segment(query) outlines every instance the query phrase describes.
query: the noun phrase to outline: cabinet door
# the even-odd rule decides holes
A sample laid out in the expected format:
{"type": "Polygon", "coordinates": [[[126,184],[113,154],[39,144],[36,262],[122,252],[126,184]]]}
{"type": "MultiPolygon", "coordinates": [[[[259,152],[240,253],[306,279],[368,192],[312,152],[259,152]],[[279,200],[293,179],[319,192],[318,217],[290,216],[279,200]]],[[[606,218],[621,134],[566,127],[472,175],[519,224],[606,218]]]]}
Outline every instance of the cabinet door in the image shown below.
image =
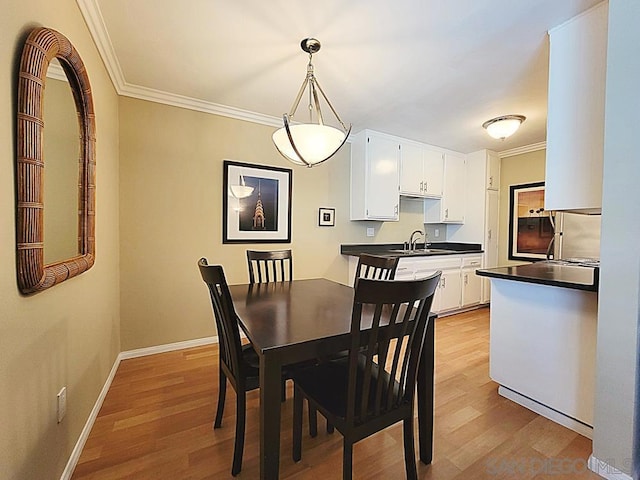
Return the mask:
{"type": "Polygon", "coordinates": [[[457,223],[464,223],[466,170],[465,157],[449,154],[445,154],[444,173],[443,209],[442,216],[444,222],[457,223]]]}
{"type": "Polygon", "coordinates": [[[443,154],[437,150],[425,149],[423,156],[424,168],[423,166],[424,174],[423,180],[424,182],[424,195],[430,197],[441,197],[443,193],[443,186],[444,164],[443,154]]]}
{"type": "Polygon", "coordinates": [[[481,303],[482,287],[482,278],[475,274],[475,268],[462,269],[462,307],[472,306],[481,303]]]}
{"type": "Polygon", "coordinates": [[[442,274],[440,283],[441,287],[439,294],[439,311],[446,311],[460,308],[461,296],[461,279],[460,270],[453,270],[449,271],[443,271],[442,274]]]}
{"type": "Polygon", "coordinates": [[[486,188],[490,190],[499,190],[500,186],[500,158],[498,154],[494,152],[487,152],[487,169],[486,184],[486,188]]]}
{"type": "Polygon", "coordinates": [[[420,197],[424,195],[424,183],[423,160],[423,148],[419,145],[408,143],[400,143],[400,194],[411,196],[418,196],[420,197]]]}
{"type": "Polygon", "coordinates": [[[570,210],[599,211],[602,203],[602,175],[603,167],[605,87],[607,44],[607,1],[549,32],[550,45],[545,190],[545,210],[570,210]]]}
{"type": "MultiPolygon", "coordinates": [[[[498,266],[498,251],[499,199],[499,192],[492,190],[486,190],[485,213],[485,228],[484,251],[484,268],[491,268],[498,266]]],[[[482,303],[490,303],[490,287],[491,283],[488,278],[484,278],[482,282],[483,286],[482,303]]]]}
{"type": "Polygon", "coordinates": [[[398,188],[399,162],[399,143],[391,139],[370,135],[367,140],[367,157],[368,161],[367,170],[368,181],[366,187],[367,217],[373,219],[398,220],[399,194],[398,188]]]}

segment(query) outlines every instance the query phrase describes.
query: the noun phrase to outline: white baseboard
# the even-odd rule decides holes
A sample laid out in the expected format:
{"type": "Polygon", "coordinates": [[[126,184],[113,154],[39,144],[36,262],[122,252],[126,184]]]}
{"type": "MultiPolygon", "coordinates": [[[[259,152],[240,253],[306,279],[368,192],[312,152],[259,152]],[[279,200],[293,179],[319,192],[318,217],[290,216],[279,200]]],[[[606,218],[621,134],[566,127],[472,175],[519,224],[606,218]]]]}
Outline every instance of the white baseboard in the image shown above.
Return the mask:
{"type": "Polygon", "coordinates": [[[218,336],[213,336],[184,341],[161,345],[120,352],[119,356],[121,360],[134,358],[184,349],[218,343],[218,336]]]}
{"type": "Polygon", "coordinates": [[[607,463],[609,461],[602,461],[591,455],[588,461],[588,466],[590,470],[602,477],[608,480],[634,480],[631,476],[620,471],[613,466],[607,463]]]}
{"type": "Polygon", "coordinates": [[[593,428],[542,404],[534,400],[520,394],[503,386],[499,386],[498,391],[500,395],[513,401],[547,418],[572,430],[590,439],[593,437],[593,428]]]}
{"type": "Polygon", "coordinates": [[[155,346],[120,352],[116,358],[110,372],[78,439],[74,447],[62,474],[59,480],[70,480],[93,426],[119,366],[120,362],[123,360],[172,351],[200,346],[218,343],[218,336],[212,336],[203,338],[155,346]]]}
{"type": "Polygon", "coordinates": [[[69,459],[61,476],[61,480],[69,480],[71,477],[79,459],[85,444],[105,398],[118,368],[121,359],[119,354],[114,363],[102,389],[99,395],[80,435],[73,449],[69,459]]]}

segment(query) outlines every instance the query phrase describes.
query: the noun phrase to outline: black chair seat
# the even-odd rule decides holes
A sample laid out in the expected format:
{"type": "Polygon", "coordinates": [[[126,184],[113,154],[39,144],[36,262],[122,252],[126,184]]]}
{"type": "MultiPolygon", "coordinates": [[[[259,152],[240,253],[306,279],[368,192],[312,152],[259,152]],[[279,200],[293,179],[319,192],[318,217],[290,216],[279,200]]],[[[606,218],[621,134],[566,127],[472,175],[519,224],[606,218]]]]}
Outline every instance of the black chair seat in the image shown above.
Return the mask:
{"type": "MultiPolygon", "coordinates": [[[[294,373],[292,377],[296,386],[300,388],[306,397],[317,405],[321,405],[320,412],[329,414],[333,417],[344,420],[347,414],[347,403],[349,383],[349,359],[347,355],[346,357],[323,363],[311,369],[303,369],[294,373]]],[[[386,396],[388,391],[389,375],[385,370],[381,370],[374,364],[372,368],[372,373],[368,391],[367,412],[366,417],[377,415],[374,409],[378,380],[378,376],[382,375],[381,395],[386,396]]],[[[363,394],[363,385],[364,371],[366,367],[366,357],[360,357],[358,364],[358,373],[356,383],[356,397],[361,398],[363,394]]],[[[394,390],[393,401],[397,401],[397,393],[400,387],[394,380],[393,385],[394,390]]],[[[340,425],[338,421],[336,426],[340,429],[340,425]]]]}

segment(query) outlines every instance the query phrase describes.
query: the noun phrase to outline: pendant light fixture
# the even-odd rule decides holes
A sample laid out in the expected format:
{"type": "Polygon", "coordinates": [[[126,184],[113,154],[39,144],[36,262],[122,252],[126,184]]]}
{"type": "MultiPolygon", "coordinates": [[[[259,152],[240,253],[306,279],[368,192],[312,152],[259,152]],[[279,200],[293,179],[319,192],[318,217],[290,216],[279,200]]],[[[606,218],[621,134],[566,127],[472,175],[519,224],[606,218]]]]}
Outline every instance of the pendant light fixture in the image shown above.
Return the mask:
{"type": "Polygon", "coordinates": [[[522,115],[504,115],[489,120],[483,123],[482,127],[486,129],[489,135],[494,138],[503,140],[515,133],[526,119],[526,117],[522,115]]]}
{"type": "Polygon", "coordinates": [[[307,38],[301,41],[301,49],[309,54],[309,61],[305,78],[289,113],[283,115],[283,127],[274,132],[272,138],[278,152],[294,164],[311,167],[327,160],[335,154],[345,143],[351,130],[351,125],[345,126],[319,84],[315,76],[312,61],[313,54],[318,52],[321,46],[319,40],[312,38],[307,38]],[[292,124],[296,110],[306,90],[308,90],[308,106],[309,116],[308,123],[300,123],[292,124]],[[320,103],[320,97],[322,97],[342,128],[325,125],[320,103]]]}
{"type": "Polygon", "coordinates": [[[245,198],[250,196],[254,192],[254,187],[246,186],[244,176],[240,174],[239,180],[239,184],[229,184],[229,191],[230,195],[237,199],[245,198]]]}

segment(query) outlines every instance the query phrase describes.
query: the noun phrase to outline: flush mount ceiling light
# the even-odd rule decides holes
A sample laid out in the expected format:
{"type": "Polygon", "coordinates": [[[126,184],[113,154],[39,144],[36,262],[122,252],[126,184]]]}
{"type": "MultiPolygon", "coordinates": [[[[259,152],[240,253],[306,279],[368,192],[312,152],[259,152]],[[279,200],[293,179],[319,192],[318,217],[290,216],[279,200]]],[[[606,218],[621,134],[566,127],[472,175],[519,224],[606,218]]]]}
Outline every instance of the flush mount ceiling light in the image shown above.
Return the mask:
{"type": "Polygon", "coordinates": [[[526,117],[522,115],[507,115],[501,116],[489,120],[483,123],[482,127],[486,129],[489,135],[494,138],[503,140],[516,132],[520,126],[526,119],[526,117]]]}
{"type": "Polygon", "coordinates": [[[351,130],[351,125],[345,126],[319,84],[314,74],[314,68],[312,64],[312,55],[320,50],[320,42],[313,38],[307,38],[301,41],[301,49],[309,54],[309,61],[305,78],[289,113],[283,115],[284,126],[273,133],[273,141],[280,154],[295,164],[311,167],[327,160],[331,157],[344,145],[351,130]],[[308,90],[308,104],[309,118],[308,123],[291,124],[299,104],[306,90],[308,90]],[[342,128],[340,129],[325,124],[320,105],[320,97],[324,100],[342,128]]]}

